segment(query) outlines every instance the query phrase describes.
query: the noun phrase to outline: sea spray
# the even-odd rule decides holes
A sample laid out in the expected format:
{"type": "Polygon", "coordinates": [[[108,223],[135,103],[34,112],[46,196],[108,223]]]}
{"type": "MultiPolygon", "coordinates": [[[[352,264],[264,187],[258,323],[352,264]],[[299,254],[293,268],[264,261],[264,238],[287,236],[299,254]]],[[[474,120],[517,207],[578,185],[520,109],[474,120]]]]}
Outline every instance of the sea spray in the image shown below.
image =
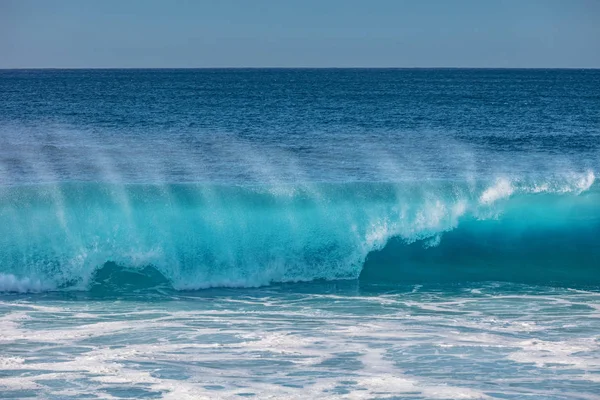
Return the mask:
{"type": "MultiPolygon", "coordinates": [[[[362,183],[262,186],[183,184],[166,185],[74,183],[4,187],[0,194],[0,283],[4,291],[35,291],[65,288],[88,289],[97,282],[97,272],[108,264],[139,272],[149,267],[156,270],[174,289],[193,289],[217,286],[258,286],[276,282],[308,281],[318,279],[357,279],[367,259],[373,261],[372,252],[383,252],[386,256],[375,275],[392,275],[399,280],[412,278],[398,272],[410,267],[427,276],[428,264],[414,265],[406,251],[417,247],[451,271],[456,263],[471,263],[484,272],[487,263],[511,259],[527,253],[527,263],[541,265],[555,259],[570,257],[576,250],[581,264],[570,268],[595,272],[590,266],[597,266],[599,249],[593,238],[600,225],[600,191],[593,185],[594,172],[585,172],[542,181],[504,178],[475,184],[447,181],[381,183],[362,183]],[[452,232],[452,245],[457,252],[470,241],[473,249],[480,249],[487,258],[459,258],[447,245],[447,232],[452,232]],[[559,237],[558,248],[547,254],[528,238],[554,244],[559,237]]],[[[519,281],[519,275],[507,263],[493,278],[519,281]]],[[[475,279],[484,279],[485,274],[474,274],[475,279]]]]}

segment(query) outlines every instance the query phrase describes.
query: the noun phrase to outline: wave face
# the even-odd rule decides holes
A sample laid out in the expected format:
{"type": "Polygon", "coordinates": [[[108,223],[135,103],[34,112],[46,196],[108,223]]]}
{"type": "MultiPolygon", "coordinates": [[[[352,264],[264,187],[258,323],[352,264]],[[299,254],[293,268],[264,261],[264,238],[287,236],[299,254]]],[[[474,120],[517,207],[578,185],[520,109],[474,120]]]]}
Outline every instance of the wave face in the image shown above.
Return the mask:
{"type": "Polygon", "coordinates": [[[239,70],[90,70],[0,71],[0,164],[0,291],[90,290],[124,292],[154,288],[182,290],[221,286],[257,286],[277,282],[349,279],[371,282],[460,282],[470,280],[525,282],[592,283],[600,281],[598,254],[600,191],[595,179],[600,171],[600,73],[596,70],[239,70]]]}
{"type": "Polygon", "coordinates": [[[160,286],[181,290],[221,286],[257,286],[277,282],[346,279],[401,282],[485,280],[600,283],[600,191],[592,171],[576,175],[535,181],[500,179],[490,182],[433,181],[393,183],[336,183],[266,186],[187,184],[129,184],[71,183],[7,186],[0,188],[0,291],[37,291],[63,289],[105,289],[123,286],[136,288],[160,286]]]}

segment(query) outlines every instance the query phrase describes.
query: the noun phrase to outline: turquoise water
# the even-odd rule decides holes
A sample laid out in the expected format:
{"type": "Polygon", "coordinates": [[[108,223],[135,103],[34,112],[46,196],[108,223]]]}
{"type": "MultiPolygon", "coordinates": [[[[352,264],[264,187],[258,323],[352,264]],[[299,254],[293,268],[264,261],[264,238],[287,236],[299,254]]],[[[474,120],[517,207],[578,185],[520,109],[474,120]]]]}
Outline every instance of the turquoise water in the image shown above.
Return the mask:
{"type": "Polygon", "coordinates": [[[600,239],[600,114],[600,72],[593,70],[52,70],[46,71],[0,71],[0,380],[1,398],[274,398],[499,398],[589,399],[600,397],[600,239]]]}

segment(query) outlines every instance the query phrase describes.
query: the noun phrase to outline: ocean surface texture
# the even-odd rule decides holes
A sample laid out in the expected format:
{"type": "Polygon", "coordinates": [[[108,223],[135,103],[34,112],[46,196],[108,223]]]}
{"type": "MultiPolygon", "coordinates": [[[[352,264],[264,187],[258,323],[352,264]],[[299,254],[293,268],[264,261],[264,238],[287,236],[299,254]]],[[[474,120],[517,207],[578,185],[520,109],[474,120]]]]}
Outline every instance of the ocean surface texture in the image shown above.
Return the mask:
{"type": "Polygon", "coordinates": [[[0,70],[0,398],[85,399],[341,398],[365,399],[600,399],[600,70],[309,70],[0,70]]]}

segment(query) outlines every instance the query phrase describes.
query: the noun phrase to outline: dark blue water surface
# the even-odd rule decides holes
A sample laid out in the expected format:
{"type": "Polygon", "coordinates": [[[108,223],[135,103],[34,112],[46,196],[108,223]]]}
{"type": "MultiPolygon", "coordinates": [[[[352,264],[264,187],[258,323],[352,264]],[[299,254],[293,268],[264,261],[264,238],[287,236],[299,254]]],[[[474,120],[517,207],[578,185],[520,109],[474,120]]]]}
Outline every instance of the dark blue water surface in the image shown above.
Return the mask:
{"type": "Polygon", "coordinates": [[[284,180],[396,180],[400,178],[457,176],[516,172],[527,173],[542,169],[559,174],[561,168],[583,169],[598,166],[600,122],[600,72],[596,70],[464,70],[460,69],[406,70],[309,70],[220,69],[216,70],[90,70],[0,71],[0,123],[2,127],[2,163],[7,180],[40,179],[15,154],[25,137],[34,137],[39,148],[31,152],[46,159],[59,179],[107,179],[97,172],[88,159],[94,149],[109,158],[121,181],[150,179],[158,167],[168,181],[237,180],[258,179],[246,170],[251,161],[278,169],[269,172],[284,180]],[[390,163],[402,171],[379,171],[390,163]],[[183,160],[193,165],[183,169],[183,160]]]}

